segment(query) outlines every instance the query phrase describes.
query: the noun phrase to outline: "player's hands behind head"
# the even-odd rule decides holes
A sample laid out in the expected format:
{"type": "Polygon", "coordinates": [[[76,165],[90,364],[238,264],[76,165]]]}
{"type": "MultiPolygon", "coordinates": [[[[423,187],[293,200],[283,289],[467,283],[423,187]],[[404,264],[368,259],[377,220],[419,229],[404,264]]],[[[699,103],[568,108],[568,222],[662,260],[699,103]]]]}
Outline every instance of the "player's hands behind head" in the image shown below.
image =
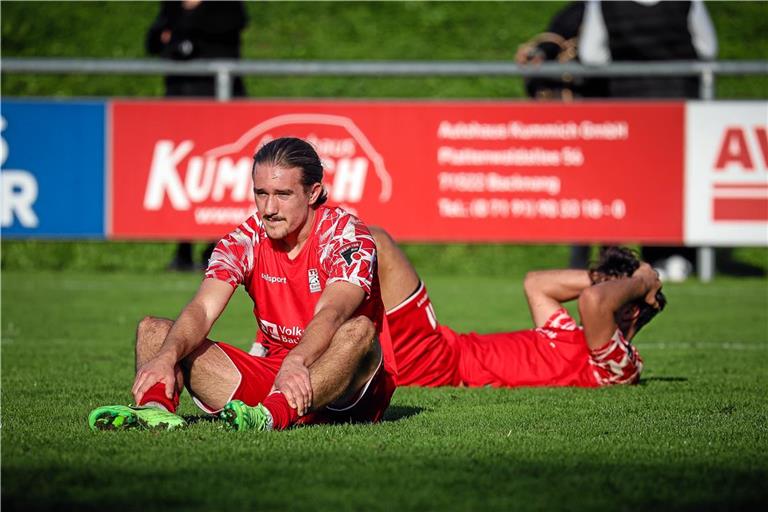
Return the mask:
{"type": "Polygon", "coordinates": [[[646,287],[645,302],[658,310],[660,306],[657,300],[657,292],[661,289],[662,285],[658,272],[647,262],[641,262],[639,266],[632,276],[641,279],[643,283],[646,287]]]}

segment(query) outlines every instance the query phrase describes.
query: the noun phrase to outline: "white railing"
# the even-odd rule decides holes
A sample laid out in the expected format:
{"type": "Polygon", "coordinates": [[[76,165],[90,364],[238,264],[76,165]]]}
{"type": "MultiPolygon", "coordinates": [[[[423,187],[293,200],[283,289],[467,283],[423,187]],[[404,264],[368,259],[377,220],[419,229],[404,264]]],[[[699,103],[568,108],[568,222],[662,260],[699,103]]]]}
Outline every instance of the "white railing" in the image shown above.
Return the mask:
{"type": "Polygon", "coordinates": [[[167,74],[190,75],[208,74],[216,77],[218,99],[224,101],[231,97],[232,75],[291,76],[387,76],[392,77],[415,76],[499,76],[522,77],[560,77],[564,74],[575,76],[696,76],[702,77],[700,95],[702,99],[714,99],[714,75],[768,75],[768,61],[684,61],[616,62],[606,66],[586,66],[574,63],[545,63],[536,67],[528,66],[524,67],[508,61],[325,61],[219,60],[167,61],[152,59],[69,59],[47,58],[4,58],[0,63],[1,72],[45,74],[127,74],[150,75],[167,74]]]}

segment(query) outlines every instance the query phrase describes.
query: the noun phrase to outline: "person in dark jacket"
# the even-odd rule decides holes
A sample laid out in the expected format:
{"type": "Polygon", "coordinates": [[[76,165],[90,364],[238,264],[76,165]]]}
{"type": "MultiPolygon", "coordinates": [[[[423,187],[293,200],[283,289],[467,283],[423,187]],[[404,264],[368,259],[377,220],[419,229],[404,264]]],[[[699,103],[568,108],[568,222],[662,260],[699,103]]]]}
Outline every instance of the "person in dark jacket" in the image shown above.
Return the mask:
{"type": "MultiPolygon", "coordinates": [[[[248,21],[243,3],[238,1],[215,1],[183,0],[183,1],[162,1],[160,11],[147,33],[145,45],[149,54],[176,61],[185,61],[195,59],[240,59],[241,33],[248,21]]],[[[165,97],[216,97],[215,76],[167,75],[165,79],[165,97]]],[[[175,256],[168,267],[173,270],[193,270],[205,267],[215,244],[209,244],[204,251],[199,267],[194,264],[191,242],[183,241],[177,245],[175,256]]],[[[244,97],[246,93],[242,78],[237,75],[232,82],[231,97],[244,97]]]]}
{"type": "MultiPolygon", "coordinates": [[[[167,59],[182,61],[196,59],[240,59],[241,33],[247,23],[247,16],[242,2],[185,0],[185,1],[163,1],[158,15],[147,33],[146,44],[147,53],[167,59]]],[[[165,78],[166,96],[173,97],[180,96],[215,97],[215,78],[211,76],[178,76],[170,75],[165,78]]],[[[241,77],[236,77],[233,82],[232,96],[237,97],[245,96],[245,90],[241,77]]]]}
{"type": "MultiPolygon", "coordinates": [[[[578,52],[581,62],[593,65],[603,65],[615,61],[674,61],[711,60],[716,57],[718,47],[715,29],[704,4],[701,0],[668,2],[653,0],[603,2],[592,0],[586,2],[578,52]]],[[[700,80],[698,76],[633,76],[629,77],[612,77],[606,81],[607,98],[677,98],[696,99],[700,97],[700,80]]],[[[693,271],[697,251],[692,247],[643,246],[643,259],[653,263],[665,280],[682,281],[693,271]]]]}

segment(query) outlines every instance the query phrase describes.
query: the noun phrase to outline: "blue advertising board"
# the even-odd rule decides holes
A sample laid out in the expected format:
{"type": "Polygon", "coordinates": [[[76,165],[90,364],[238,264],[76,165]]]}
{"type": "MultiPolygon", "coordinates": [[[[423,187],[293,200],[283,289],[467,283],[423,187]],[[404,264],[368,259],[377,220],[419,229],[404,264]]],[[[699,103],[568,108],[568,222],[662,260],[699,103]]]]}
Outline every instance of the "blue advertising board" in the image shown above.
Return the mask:
{"type": "Polygon", "coordinates": [[[2,194],[0,206],[2,235],[7,238],[105,238],[105,123],[106,101],[43,101],[2,99],[2,140],[0,147],[2,194]]]}

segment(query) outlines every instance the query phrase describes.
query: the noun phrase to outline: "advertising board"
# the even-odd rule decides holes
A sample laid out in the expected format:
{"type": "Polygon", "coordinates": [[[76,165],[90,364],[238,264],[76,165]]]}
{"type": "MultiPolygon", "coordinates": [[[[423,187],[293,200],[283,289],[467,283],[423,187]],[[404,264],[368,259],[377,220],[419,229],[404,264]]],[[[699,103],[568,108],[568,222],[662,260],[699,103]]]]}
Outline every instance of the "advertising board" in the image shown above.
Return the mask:
{"type": "Polygon", "coordinates": [[[312,141],[324,162],[331,202],[351,210],[368,223],[384,226],[399,240],[422,241],[550,242],[623,241],[677,243],[682,240],[683,103],[536,104],[517,102],[309,101],[187,102],[149,102],[115,101],[112,105],[113,131],[111,237],[128,239],[220,238],[254,210],[250,177],[252,156],[262,144],[277,137],[294,136],[312,141]]]}
{"type": "Polygon", "coordinates": [[[2,106],[0,158],[2,165],[2,213],[1,220],[3,237],[70,238],[103,238],[105,211],[105,106],[103,102],[39,101],[3,100],[2,106]]]}

